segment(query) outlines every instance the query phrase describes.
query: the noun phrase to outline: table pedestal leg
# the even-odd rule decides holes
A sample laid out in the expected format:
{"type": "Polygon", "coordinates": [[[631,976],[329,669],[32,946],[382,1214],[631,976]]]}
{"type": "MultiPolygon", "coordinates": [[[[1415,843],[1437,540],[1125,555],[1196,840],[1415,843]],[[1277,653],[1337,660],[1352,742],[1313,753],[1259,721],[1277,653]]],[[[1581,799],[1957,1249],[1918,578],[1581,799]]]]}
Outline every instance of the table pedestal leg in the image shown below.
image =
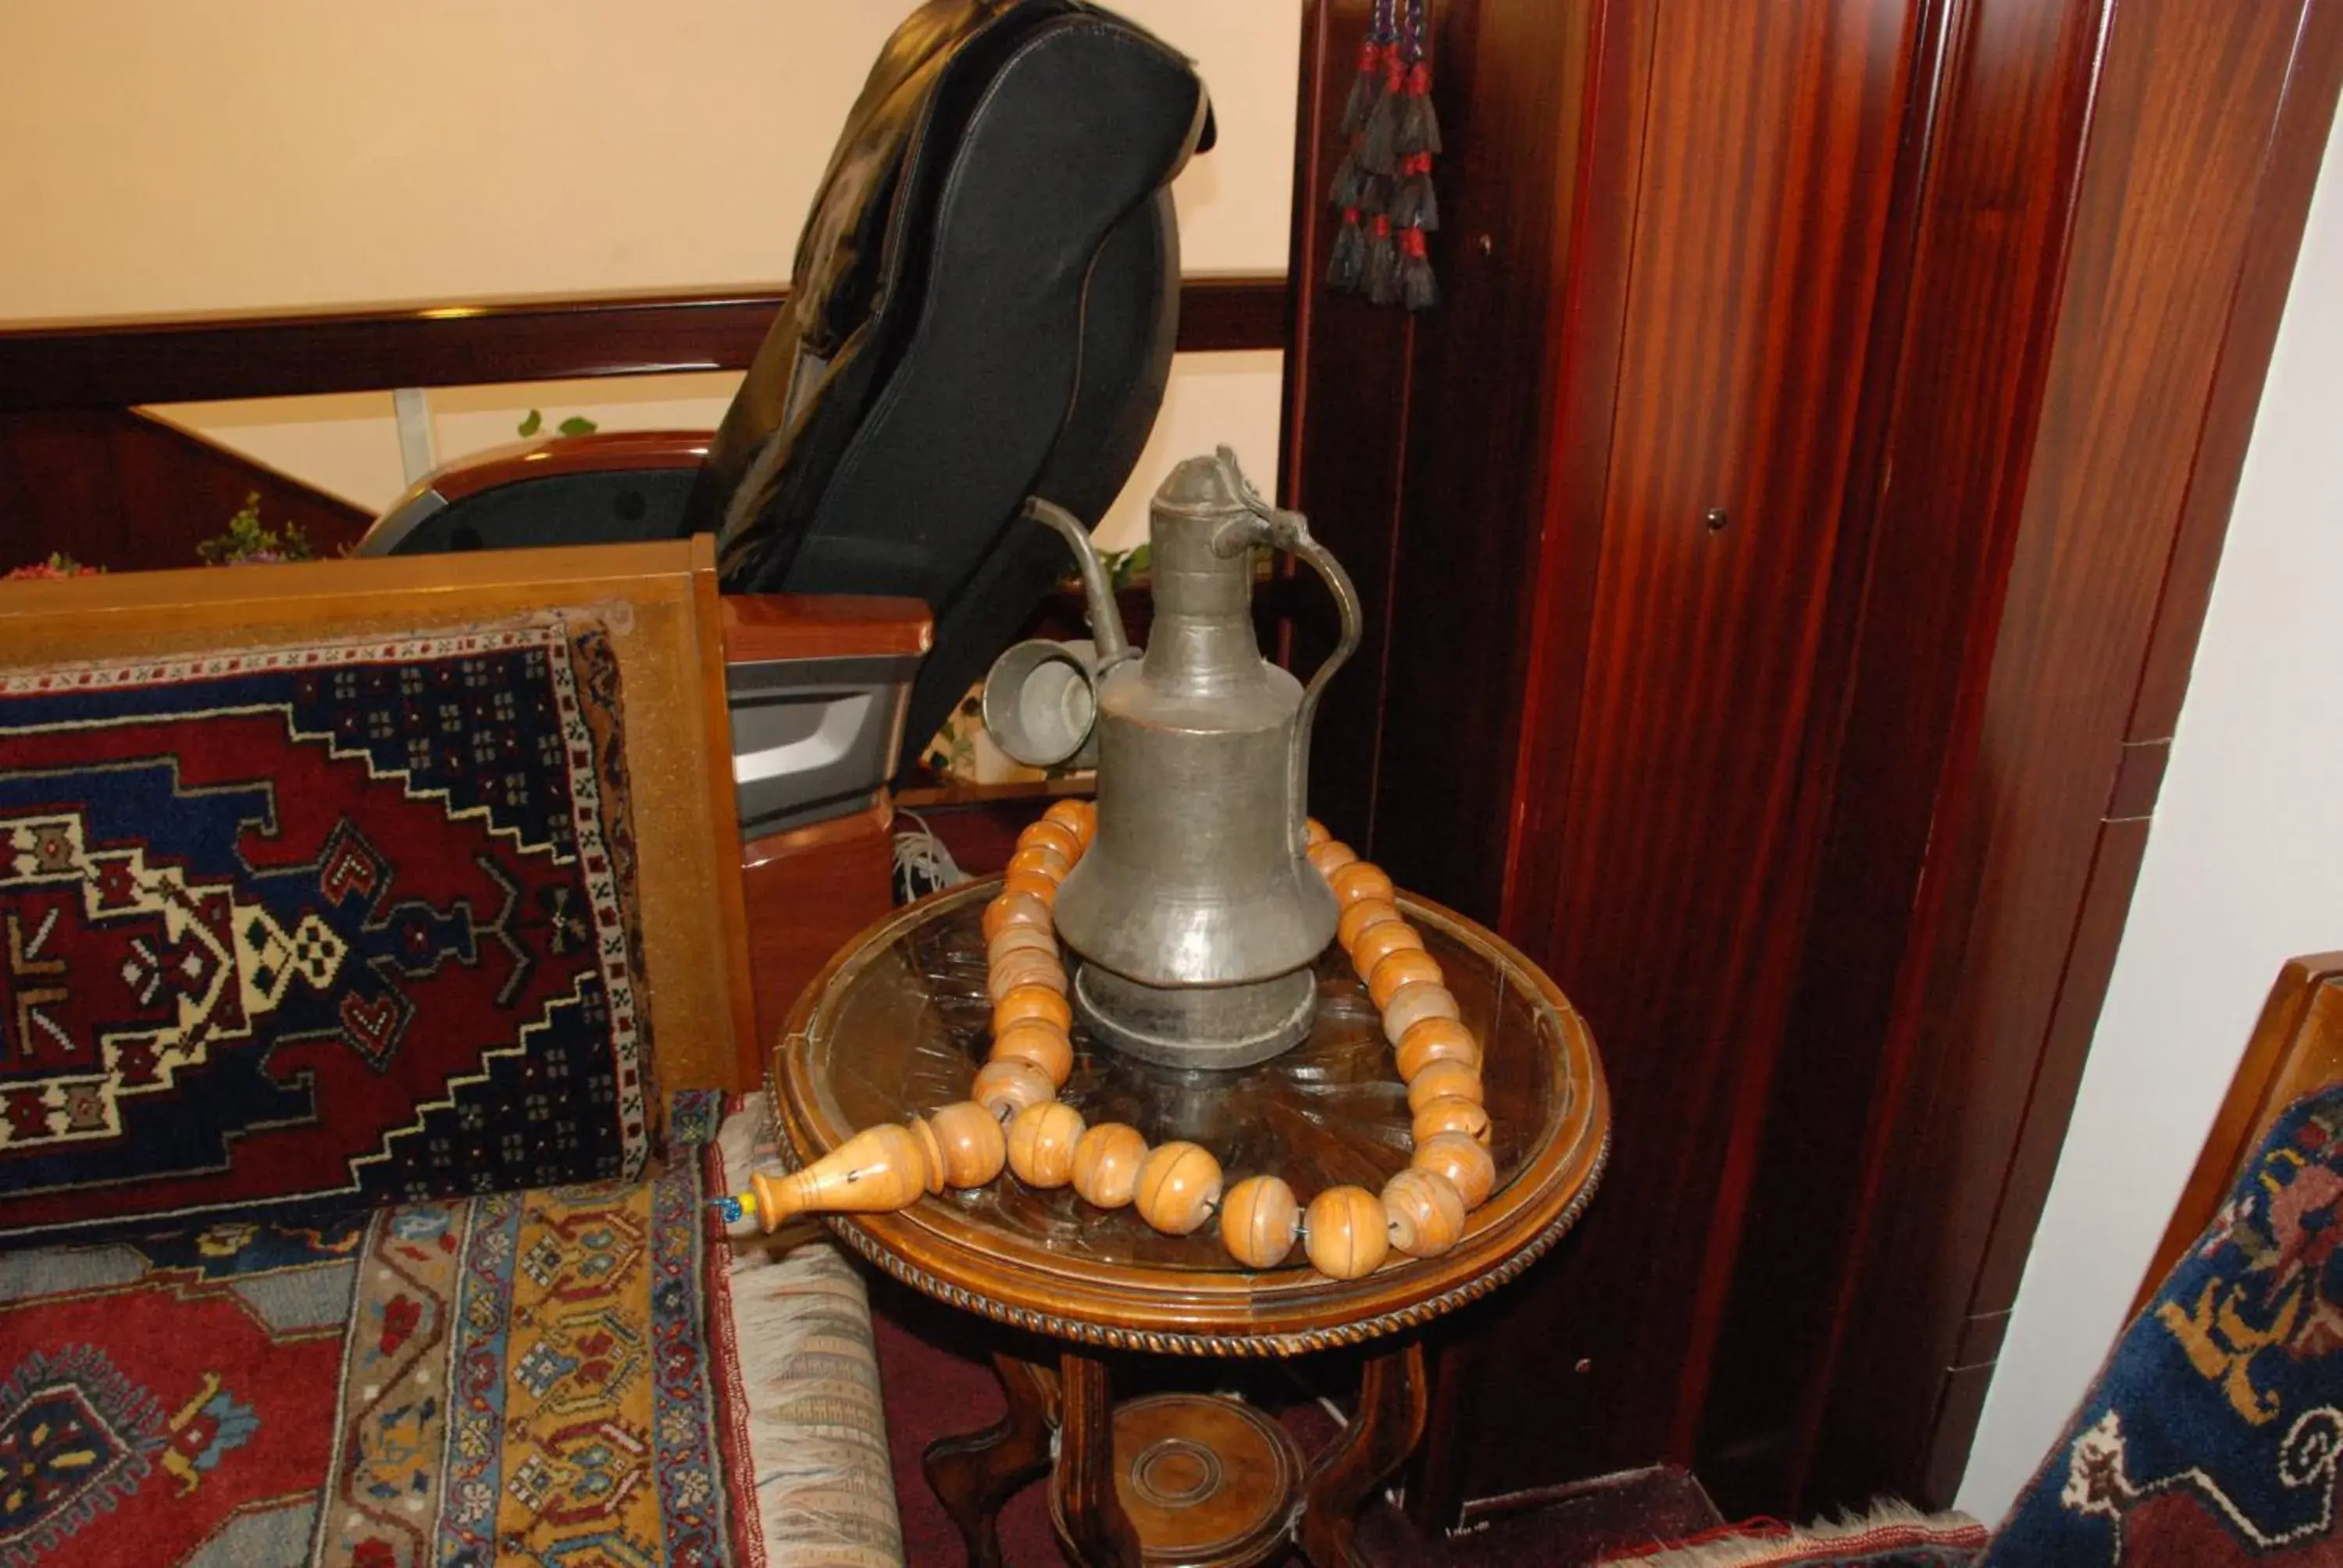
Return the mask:
{"type": "Polygon", "coordinates": [[[1424,1429],[1428,1398],[1422,1345],[1414,1342],[1369,1362],[1363,1371],[1357,1412],[1342,1436],[1313,1462],[1297,1533],[1302,1550],[1314,1568],[1349,1568],[1356,1560],[1352,1548],[1357,1513],[1414,1449],[1424,1429]]]}
{"type": "Polygon", "coordinates": [[[1075,1560],[1088,1568],[1141,1568],[1141,1543],[1117,1495],[1112,1408],[1108,1371],[1103,1362],[1070,1349],[1061,1354],[1059,1376],[1061,1391],[1060,1452],[1051,1483],[1052,1509],[1063,1543],[1075,1560]]]}
{"type": "Polygon", "coordinates": [[[963,1534],[971,1568],[1001,1568],[996,1518],[1006,1498],[1051,1467],[1051,1434],[1057,1395],[1048,1369],[1001,1352],[992,1359],[1007,1396],[1007,1411],[1001,1422],[980,1432],[940,1440],[925,1450],[922,1467],[930,1487],[963,1534]]]}

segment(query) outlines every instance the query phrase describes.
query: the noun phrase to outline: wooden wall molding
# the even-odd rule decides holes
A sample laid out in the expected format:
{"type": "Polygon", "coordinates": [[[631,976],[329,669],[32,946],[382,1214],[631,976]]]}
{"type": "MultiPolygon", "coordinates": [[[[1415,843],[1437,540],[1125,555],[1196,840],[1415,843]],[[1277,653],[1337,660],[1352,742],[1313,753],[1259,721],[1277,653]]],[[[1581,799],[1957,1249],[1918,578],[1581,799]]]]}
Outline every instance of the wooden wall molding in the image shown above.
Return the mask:
{"type": "MultiPolygon", "coordinates": [[[[786,298],[786,289],[769,288],[458,303],[368,309],[0,327],[0,414],[449,386],[746,368],[786,298]]],[[[1209,275],[1183,278],[1178,348],[1196,352],[1282,348],[1286,341],[1286,282],[1280,275],[1209,275]]]]}

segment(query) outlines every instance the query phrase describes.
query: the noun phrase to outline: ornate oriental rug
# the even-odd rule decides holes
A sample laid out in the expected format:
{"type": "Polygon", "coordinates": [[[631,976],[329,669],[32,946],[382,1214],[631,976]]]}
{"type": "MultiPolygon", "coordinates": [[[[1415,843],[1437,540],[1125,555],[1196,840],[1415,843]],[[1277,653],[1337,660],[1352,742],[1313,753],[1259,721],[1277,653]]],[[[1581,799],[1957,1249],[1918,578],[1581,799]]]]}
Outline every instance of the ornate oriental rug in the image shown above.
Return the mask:
{"type": "MultiPolygon", "coordinates": [[[[741,1560],[730,1539],[740,1503],[727,1493],[719,1443],[740,1414],[723,1410],[704,1316],[728,1255],[701,1206],[703,1151],[686,1150],[657,1177],[375,1210],[314,1224],[243,1219],[120,1236],[102,1243],[0,1252],[0,1566],[85,1564],[486,1568],[490,1563],[715,1566],[741,1560]]],[[[718,1096],[679,1096],[673,1124],[678,1142],[711,1138],[718,1096]]]]}
{"type": "Polygon", "coordinates": [[[2118,1342],[2062,1440],[1994,1536],[1986,1564],[2093,1563],[2123,1567],[2343,1563],[2343,1532],[2338,1532],[2338,1461],[2343,1461],[2343,1086],[2302,1100],[2277,1121],[2219,1215],[2118,1342]]]}
{"type": "Polygon", "coordinates": [[[26,1236],[103,1220],[432,1197],[633,1173],[647,1150],[639,962],[630,931],[631,855],[617,738],[618,669],[605,633],[589,623],[549,621],[351,642],[0,673],[0,1236],[26,1236]]]}

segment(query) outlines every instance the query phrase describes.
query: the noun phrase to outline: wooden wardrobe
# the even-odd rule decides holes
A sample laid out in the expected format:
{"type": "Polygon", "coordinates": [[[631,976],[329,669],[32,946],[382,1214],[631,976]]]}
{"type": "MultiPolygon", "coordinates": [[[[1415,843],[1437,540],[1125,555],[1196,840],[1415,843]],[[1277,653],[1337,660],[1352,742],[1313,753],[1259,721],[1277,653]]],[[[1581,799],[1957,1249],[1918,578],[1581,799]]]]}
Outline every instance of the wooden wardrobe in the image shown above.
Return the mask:
{"type": "MultiPolygon", "coordinates": [[[[1337,118],[1371,5],[1314,0],[1305,9],[1284,487],[1353,573],[1371,611],[1364,653],[1328,695],[1312,775],[1318,813],[1411,885],[1493,923],[1547,967],[1594,1024],[1617,1101],[1614,1161],[1586,1220],[1557,1255],[1445,1334],[1428,1453],[1407,1494],[1418,1523],[1453,1523],[1463,1503],[1659,1462],[1690,1465],[1728,1513],[1803,1514],[1886,1493],[1942,1504],[1956,1483],[2065,1128],[2139,859],[2343,66],[2343,0],[1434,0],[1443,305],[1416,318],[1325,291],[1337,118]]],[[[1300,592],[1286,651],[1307,667],[1332,630],[1300,592]]]]}

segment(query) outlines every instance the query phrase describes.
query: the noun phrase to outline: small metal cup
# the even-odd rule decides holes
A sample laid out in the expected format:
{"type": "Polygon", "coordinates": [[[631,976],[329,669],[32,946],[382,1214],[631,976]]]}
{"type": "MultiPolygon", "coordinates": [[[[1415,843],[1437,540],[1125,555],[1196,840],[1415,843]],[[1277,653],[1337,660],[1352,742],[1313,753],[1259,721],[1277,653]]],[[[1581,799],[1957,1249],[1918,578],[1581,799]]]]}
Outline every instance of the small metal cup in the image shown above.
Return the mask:
{"type": "Polygon", "coordinates": [[[1031,639],[1013,645],[997,658],[986,679],[981,701],[983,721],[1000,749],[1018,762],[1043,769],[1072,761],[1077,767],[1095,765],[1096,652],[1091,642],[1031,639]]]}

